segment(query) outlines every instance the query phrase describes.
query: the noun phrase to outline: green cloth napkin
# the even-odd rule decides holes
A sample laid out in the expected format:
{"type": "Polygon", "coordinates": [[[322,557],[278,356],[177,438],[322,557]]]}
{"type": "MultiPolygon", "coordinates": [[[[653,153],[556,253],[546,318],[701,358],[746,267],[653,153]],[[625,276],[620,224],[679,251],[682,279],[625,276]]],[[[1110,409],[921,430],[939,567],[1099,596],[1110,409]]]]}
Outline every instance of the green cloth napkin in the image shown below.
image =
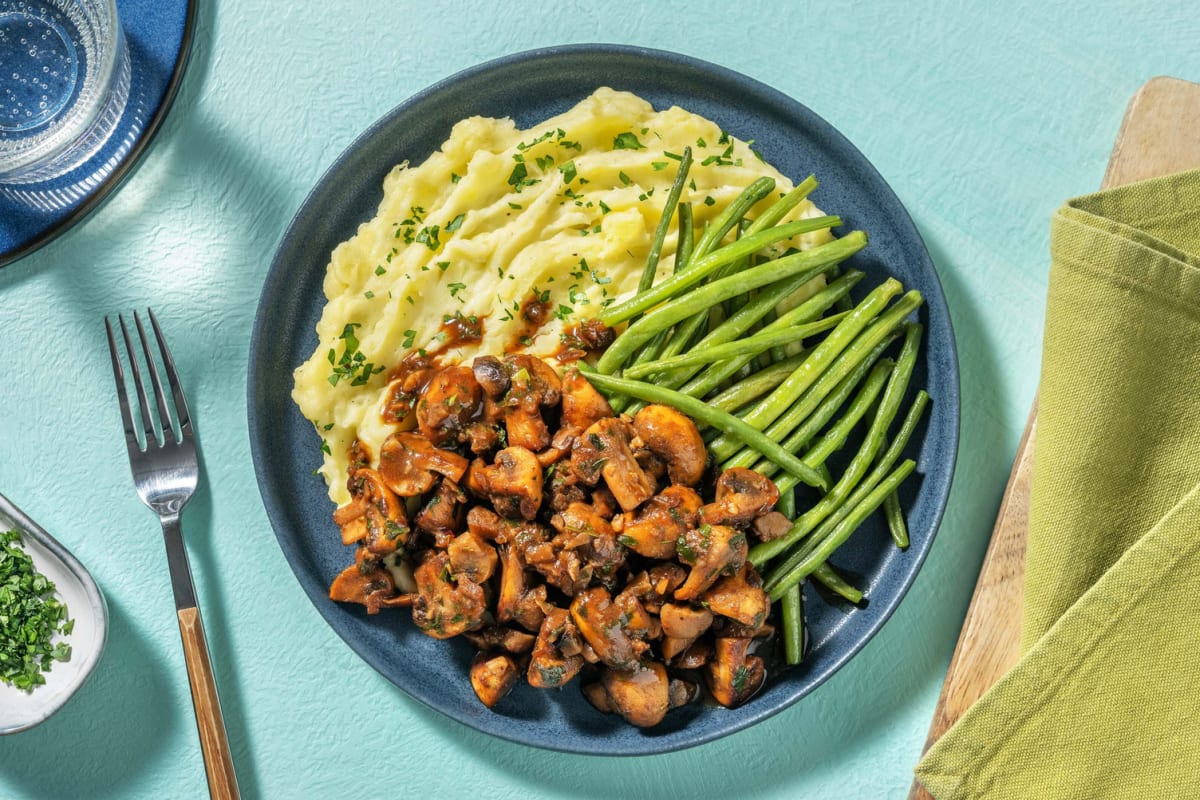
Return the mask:
{"type": "Polygon", "coordinates": [[[1072,199],[1052,217],[1050,280],[1033,466],[1021,660],[931,748],[916,768],[917,777],[938,800],[957,798],[1019,799],[1200,798],[1200,169],[1072,199]]]}

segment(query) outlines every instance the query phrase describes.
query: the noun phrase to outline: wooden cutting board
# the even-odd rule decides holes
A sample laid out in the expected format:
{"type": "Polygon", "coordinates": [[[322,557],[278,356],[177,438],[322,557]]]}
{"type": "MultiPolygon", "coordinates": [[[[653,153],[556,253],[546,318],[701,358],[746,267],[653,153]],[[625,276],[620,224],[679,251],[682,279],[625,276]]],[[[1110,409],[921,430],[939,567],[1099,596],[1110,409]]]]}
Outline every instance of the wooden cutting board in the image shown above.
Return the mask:
{"type": "MultiPolygon", "coordinates": [[[[925,746],[926,750],[965,713],[967,709],[1019,660],[1020,629],[1029,505],[1030,474],[1036,430],[1037,404],[1035,399],[1023,437],[1020,442],[989,545],[937,705],[925,746]]],[[[1200,84],[1169,77],[1157,77],[1144,84],[1130,100],[1101,187],[1107,188],[1200,167],[1200,84]]],[[[920,784],[914,781],[909,800],[933,800],[920,784]]]]}

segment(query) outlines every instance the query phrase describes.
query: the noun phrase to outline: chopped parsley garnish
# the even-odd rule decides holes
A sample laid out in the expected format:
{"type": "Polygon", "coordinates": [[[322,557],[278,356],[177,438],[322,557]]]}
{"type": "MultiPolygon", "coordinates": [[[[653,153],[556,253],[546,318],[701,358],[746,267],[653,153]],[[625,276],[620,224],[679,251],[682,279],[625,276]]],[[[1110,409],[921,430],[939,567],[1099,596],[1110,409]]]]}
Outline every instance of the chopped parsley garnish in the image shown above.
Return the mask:
{"type": "Polygon", "coordinates": [[[450,179],[453,184],[457,184],[461,180],[461,176],[457,174],[452,172],[450,176],[450,179]]]}
{"type": "Polygon", "coordinates": [[[440,271],[445,272],[450,265],[450,261],[440,261],[436,263],[440,271]]]}
{"type": "Polygon", "coordinates": [[[465,218],[465,213],[460,213],[450,222],[446,224],[445,229],[446,232],[455,232],[460,228],[465,218]]]}
{"type": "Polygon", "coordinates": [[[453,282],[448,285],[451,297],[457,298],[459,293],[466,288],[466,284],[461,282],[453,282]]]}
{"type": "Polygon", "coordinates": [[[0,533],[0,681],[23,691],[29,691],[46,682],[43,672],[50,671],[54,661],[69,661],[72,647],[64,642],[51,643],[55,635],[70,635],[75,621],[69,619],[66,605],[55,597],[55,584],[35,569],[31,558],[22,546],[20,534],[14,530],[0,533]]]}
{"type": "Polygon", "coordinates": [[[440,227],[436,225],[423,227],[416,235],[415,240],[418,243],[424,244],[431,250],[436,250],[439,246],[439,235],[440,227]]]}
{"type": "Polygon", "coordinates": [[[628,175],[622,171],[618,171],[618,177],[621,182],[624,186],[630,186],[632,183],[632,181],[628,175]]]}
{"type": "Polygon", "coordinates": [[[715,204],[715,199],[710,196],[706,196],[703,202],[707,206],[711,206],[715,204]]]}
{"type": "Polygon", "coordinates": [[[599,201],[599,206],[601,210],[602,214],[607,214],[611,212],[611,209],[603,200],[599,201]]]}
{"type": "Polygon", "coordinates": [[[613,146],[613,150],[628,149],[635,150],[644,149],[644,146],[635,134],[629,131],[627,131],[617,135],[614,139],[613,146]]]}
{"type": "Polygon", "coordinates": [[[555,315],[560,321],[564,321],[575,312],[574,308],[560,303],[555,315]]]}
{"type": "Polygon", "coordinates": [[[535,159],[537,166],[544,172],[554,165],[554,160],[552,156],[546,155],[544,156],[540,156],[535,159]]]}
{"type": "Polygon", "coordinates": [[[404,331],[404,338],[402,346],[407,349],[413,347],[417,331],[410,329],[404,331]]]}
{"type": "Polygon", "coordinates": [[[375,272],[376,275],[383,275],[388,271],[381,265],[376,267],[375,272]]]}
{"type": "Polygon", "coordinates": [[[654,171],[660,171],[668,166],[668,162],[662,161],[655,161],[650,163],[654,171]]]}
{"type": "Polygon", "coordinates": [[[333,369],[327,380],[335,387],[342,379],[349,380],[352,386],[365,385],[375,373],[382,372],[384,368],[366,360],[366,356],[359,349],[359,341],[354,331],[362,325],[358,323],[347,323],[339,337],[345,344],[340,359],[336,354],[336,348],[330,348],[326,357],[333,369]]]}
{"type": "Polygon", "coordinates": [[[577,175],[576,167],[573,160],[571,160],[559,166],[558,169],[562,173],[564,184],[569,184],[574,180],[577,175]]]}

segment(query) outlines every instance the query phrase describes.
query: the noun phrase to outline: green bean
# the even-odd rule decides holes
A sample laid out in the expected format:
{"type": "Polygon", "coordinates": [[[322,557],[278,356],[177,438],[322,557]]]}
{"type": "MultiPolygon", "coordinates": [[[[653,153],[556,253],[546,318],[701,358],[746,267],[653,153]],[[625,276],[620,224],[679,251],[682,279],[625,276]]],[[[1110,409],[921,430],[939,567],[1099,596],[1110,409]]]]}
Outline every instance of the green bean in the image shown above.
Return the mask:
{"type": "Polygon", "coordinates": [[[819,541],[801,561],[778,579],[773,588],[767,591],[772,600],[778,600],[783,597],[790,587],[798,584],[823,562],[882,504],[884,500],[915,468],[915,461],[910,459],[904,461],[890,474],[867,494],[830,532],[825,538],[819,541]]]}
{"type": "MultiPolygon", "coordinates": [[[[889,357],[878,361],[872,368],[867,378],[839,420],[832,426],[812,449],[801,458],[804,462],[815,469],[823,464],[829,455],[841,447],[855,426],[873,407],[877,398],[883,390],[893,369],[894,363],[889,357]]],[[[755,455],[748,465],[749,458],[742,455],[744,451],[721,465],[722,470],[740,466],[749,466],[759,459],[755,455]]],[[[763,473],[769,477],[774,473],[774,469],[763,473]]]]}
{"type": "MultiPolygon", "coordinates": [[[[877,315],[883,310],[890,298],[903,289],[898,281],[889,278],[869,294],[812,352],[809,357],[795,372],[760,403],[744,420],[758,430],[764,429],[785,412],[798,397],[826,372],[830,362],[849,346],[877,315]]],[[[725,461],[740,448],[727,439],[715,441],[711,449],[718,460],[725,461]]]]}
{"type": "MultiPolygon", "coordinates": [[[[906,392],[916,360],[920,342],[922,327],[919,323],[905,323],[906,335],[899,355],[867,434],[871,437],[880,437],[882,443],[886,437],[886,431],[894,419],[906,392]]],[[[833,452],[840,448],[845,439],[844,435],[837,441],[832,440],[836,438],[835,431],[843,425],[840,421],[812,450],[803,457],[804,461],[814,467],[823,462],[833,452]]],[[[792,448],[788,448],[792,452],[796,451],[792,448]]]]}
{"type": "MultiPolygon", "coordinates": [[[[775,260],[695,289],[679,300],[656,309],[628,327],[606,351],[597,364],[597,370],[603,374],[611,374],[621,367],[637,348],[660,331],[737,293],[799,275],[815,276],[830,264],[843,260],[864,247],[867,242],[866,235],[860,232],[851,232],[845,236],[814,249],[801,252],[775,260]]],[[[698,264],[658,285],[651,293],[671,280],[698,272],[698,264]]]]}
{"type": "Polygon", "coordinates": [[[705,401],[712,407],[727,412],[733,412],[771,390],[785,379],[806,357],[806,353],[801,352],[755,373],[748,378],[733,385],[723,392],[705,401]]]}
{"type": "Polygon", "coordinates": [[[884,390],[884,384],[894,373],[894,362],[889,358],[883,358],[873,368],[858,396],[851,403],[846,412],[817,442],[801,459],[814,468],[825,463],[829,456],[841,449],[855,426],[871,409],[880,392],[884,390]]]}
{"type": "Polygon", "coordinates": [[[638,378],[658,372],[681,367],[722,361],[733,357],[745,355],[753,356],[776,345],[792,344],[812,335],[828,330],[840,323],[841,315],[834,315],[803,325],[794,325],[740,339],[724,344],[696,350],[686,354],[644,363],[626,369],[624,373],[626,377],[638,378]]]}
{"type": "Polygon", "coordinates": [[[674,268],[675,273],[684,270],[691,262],[692,254],[694,250],[694,233],[693,210],[690,204],[685,202],[678,205],[678,227],[676,253],[674,268]]]}
{"type": "MultiPolygon", "coordinates": [[[[850,269],[845,276],[791,310],[789,314],[797,314],[794,321],[799,322],[814,319],[835,302],[837,298],[847,293],[864,275],[860,272],[850,269]]],[[[680,380],[673,377],[661,381],[672,388],[679,388],[684,393],[694,397],[702,397],[718,387],[740,369],[745,360],[735,359],[729,365],[713,367],[688,382],[689,375],[680,380]]],[[[696,347],[701,347],[717,343],[706,340],[701,341],[696,347]]],[[[773,329],[778,321],[763,327],[764,331],[773,329]]]]}
{"type": "Polygon", "coordinates": [[[693,418],[697,423],[714,427],[739,438],[787,471],[807,484],[825,490],[829,485],[817,472],[749,426],[737,417],[712,409],[704,402],[652,384],[596,373],[593,368],[581,363],[580,368],[591,383],[601,390],[624,394],[649,402],[668,405],[693,418]]]}
{"type": "MultiPolygon", "coordinates": [[[[863,593],[847,581],[826,562],[823,562],[812,571],[812,577],[827,588],[853,604],[859,604],[863,597],[863,593]]],[[[797,584],[793,589],[798,589],[800,584],[797,584]]],[[[787,595],[782,596],[786,599],[787,595]]],[[[788,592],[792,591],[791,587],[788,592]]]]}
{"type": "MultiPolygon", "coordinates": [[[[842,378],[880,342],[892,336],[895,330],[902,326],[905,318],[922,303],[921,294],[914,290],[907,293],[875,320],[841,353],[827,367],[817,380],[800,398],[783,412],[766,431],[768,438],[778,441],[789,436],[835,387],[842,378]]],[[[719,442],[714,445],[714,452],[718,458],[729,459],[725,452],[729,447],[719,442]]]]}
{"type": "Polygon", "coordinates": [[[701,258],[711,253],[726,235],[749,211],[752,207],[765,197],[774,189],[775,181],[768,177],[760,177],[747,186],[732,203],[723,210],[708,226],[695,248],[695,257],[701,258]]]}
{"type": "Polygon", "coordinates": [[[790,588],[783,596],[781,603],[781,611],[785,656],[785,660],[788,665],[795,665],[801,663],[803,655],[804,626],[801,593],[801,588],[798,584],[790,588]]]}
{"type": "MultiPolygon", "coordinates": [[[[840,218],[832,216],[822,216],[780,225],[743,238],[704,255],[700,255],[698,244],[687,270],[678,272],[644,292],[640,292],[630,299],[612,306],[601,313],[600,318],[607,325],[614,326],[629,319],[674,297],[702,280],[715,270],[747,254],[756,252],[771,244],[802,234],[840,225],[840,218]]],[[[842,240],[838,239],[805,252],[814,252],[842,240]]]]}
{"type": "Polygon", "coordinates": [[[653,239],[639,283],[638,292],[644,292],[653,286],[663,245],[673,217],[692,162],[691,146],[683,148],[675,179],[671,187],[653,239]]]}
{"type": "Polygon", "coordinates": [[[876,438],[865,438],[859,451],[852,460],[837,483],[812,509],[796,521],[791,531],[781,538],[759,544],[751,548],[748,559],[758,569],[776,556],[793,546],[818,525],[834,524],[868,492],[894,465],[920,421],[929,400],[928,394],[921,390],[916,395],[895,438],[887,447],[870,474],[863,478],[879,450],[883,440],[876,438]]]}
{"type": "Polygon", "coordinates": [[[796,499],[794,490],[785,493],[781,493],[779,499],[776,504],[776,510],[790,519],[795,516],[795,509],[796,499]]]}
{"type": "Polygon", "coordinates": [[[819,185],[815,176],[811,175],[782,197],[776,201],[754,220],[747,232],[756,233],[776,225],[794,208],[802,202],[819,185]]]}
{"type": "Polygon", "coordinates": [[[903,550],[909,546],[909,537],[903,513],[899,501],[897,492],[891,492],[884,501],[884,510],[890,533],[896,545],[903,550]]]}
{"type": "MultiPolygon", "coordinates": [[[[847,401],[855,389],[866,377],[885,351],[898,336],[892,335],[881,342],[847,374],[804,421],[782,441],[783,446],[791,452],[798,453],[828,423],[847,401]]],[[[754,466],[755,456],[746,451],[741,451],[726,463],[735,466],[755,467],[756,470],[763,465],[754,466]]],[[[770,477],[776,471],[774,465],[766,465],[764,474],[770,477]]],[[[771,437],[770,428],[767,433],[771,437]]]]}

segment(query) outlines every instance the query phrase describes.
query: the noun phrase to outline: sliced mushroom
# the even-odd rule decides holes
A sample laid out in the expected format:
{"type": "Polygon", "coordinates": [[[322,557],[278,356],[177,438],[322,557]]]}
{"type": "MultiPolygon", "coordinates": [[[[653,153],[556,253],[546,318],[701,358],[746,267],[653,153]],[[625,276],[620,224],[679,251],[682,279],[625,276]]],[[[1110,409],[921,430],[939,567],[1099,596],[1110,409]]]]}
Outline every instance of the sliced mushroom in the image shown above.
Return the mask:
{"type": "Polygon", "coordinates": [[[549,428],[545,424],[539,411],[535,410],[531,411],[516,407],[508,412],[505,420],[508,443],[513,446],[520,446],[535,452],[539,452],[548,447],[551,439],[549,428]]]}
{"type": "Polygon", "coordinates": [[[703,672],[706,683],[715,700],[730,709],[741,705],[752,697],[762,685],[765,677],[765,668],[761,657],[746,654],[751,640],[742,638],[717,638],[714,643],[713,657],[706,664],[703,672]]]}
{"type": "Polygon", "coordinates": [[[505,529],[505,521],[499,515],[483,506],[472,506],[468,512],[466,518],[468,530],[483,539],[489,541],[495,541],[501,536],[505,529]]]}
{"type": "MultiPolygon", "coordinates": [[[[678,656],[673,665],[680,669],[698,669],[705,665],[712,656],[712,646],[706,637],[696,641],[689,646],[678,656]]],[[[665,656],[665,641],[664,643],[664,658],[665,656]]]]}
{"type": "Polygon", "coordinates": [[[515,655],[530,652],[536,639],[533,634],[507,627],[496,625],[489,625],[474,631],[463,632],[463,637],[482,650],[502,650],[515,655]]]}
{"type": "Polygon", "coordinates": [[[362,541],[373,555],[385,555],[408,543],[410,531],[403,505],[378,471],[363,467],[353,473],[353,490],[355,498],[352,503],[335,513],[335,520],[344,520],[341,525],[342,541],[346,544],[362,541]]]}
{"type": "Polygon", "coordinates": [[[678,708],[696,701],[700,695],[698,683],[672,677],[669,683],[668,692],[670,709],[678,708]]]}
{"type": "Polygon", "coordinates": [[[761,579],[751,565],[747,563],[734,575],[721,578],[701,596],[703,604],[713,612],[755,629],[763,624],[770,609],[770,598],[761,588],[762,583],[761,579]]]}
{"type": "Polygon", "coordinates": [[[365,549],[360,547],[354,563],[344,569],[331,583],[329,595],[332,600],[339,602],[355,602],[366,606],[368,615],[378,613],[381,607],[386,605],[385,601],[395,596],[395,585],[390,573],[383,565],[381,560],[369,557],[365,549]]]}
{"type": "Polygon", "coordinates": [[[698,484],[703,476],[707,457],[707,450],[697,427],[691,419],[674,408],[658,404],[644,406],[635,416],[633,423],[638,436],[647,448],[667,462],[668,475],[673,483],[691,486],[698,484]]]}
{"type": "Polygon", "coordinates": [[[478,356],[473,360],[472,369],[473,375],[486,395],[494,400],[499,400],[508,391],[510,383],[510,375],[508,370],[501,360],[493,356],[478,356]]]}
{"type": "Polygon", "coordinates": [[[694,525],[703,500],[691,489],[683,486],[670,486],[636,511],[624,513],[620,542],[641,555],[655,559],[669,559],[674,557],[676,552],[676,540],[694,525]]]}
{"type": "Polygon", "coordinates": [[[460,527],[462,505],[466,500],[466,496],[456,483],[445,477],[440,485],[414,519],[414,524],[416,528],[433,536],[438,540],[438,546],[445,546],[442,542],[448,542],[454,534],[454,530],[460,527]]]}
{"type": "Polygon", "coordinates": [[[660,618],[664,639],[660,649],[664,658],[669,662],[686,650],[711,627],[713,620],[713,613],[704,608],[694,608],[688,605],[664,603],[660,610],[660,618]]]}
{"type": "Polygon", "coordinates": [[[678,600],[691,601],[697,599],[722,575],[735,573],[744,564],[748,553],[748,546],[745,534],[731,527],[716,525],[703,525],[699,528],[687,531],[677,544],[677,552],[680,560],[693,566],[686,580],[676,591],[674,596],[678,600]]]}
{"type": "Polygon", "coordinates": [[[468,530],[453,539],[447,549],[452,574],[457,578],[462,575],[474,583],[481,584],[489,579],[497,567],[498,557],[495,548],[472,532],[468,530]]]}
{"type": "Polygon", "coordinates": [[[525,448],[517,447],[508,447],[498,453],[493,466],[483,468],[479,477],[482,489],[490,498],[498,513],[509,518],[522,517],[529,521],[536,517],[542,501],[543,471],[534,454],[525,448]]]}
{"type": "Polygon", "coordinates": [[[456,482],[460,482],[468,466],[467,460],[458,454],[437,448],[423,435],[412,432],[399,432],[388,437],[380,448],[379,473],[390,488],[400,496],[416,496],[428,491],[434,486],[436,472],[456,482]]]}
{"type": "Polygon", "coordinates": [[[480,626],[486,609],[484,592],[481,586],[465,578],[456,581],[452,578],[448,555],[441,551],[427,551],[423,561],[414,572],[418,593],[412,605],[413,619],[418,628],[431,637],[442,639],[451,637],[480,626]]]}
{"type": "Polygon", "coordinates": [[[475,656],[470,669],[470,678],[472,687],[479,698],[488,708],[495,706],[511,689],[520,677],[520,669],[513,657],[505,653],[491,654],[480,652],[475,656]]]}
{"type": "Polygon", "coordinates": [[[501,576],[496,607],[496,618],[501,623],[515,622],[530,631],[536,632],[540,629],[544,616],[539,600],[544,601],[546,596],[545,587],[540,585],[540,598],[536,590],[528,590],[525,571],[518,547],[514,544],[503,543],[497,548],[501,567],[501,576]]]}
{"type": "Polygon", "coordinates": [[[448,440],[455,442],[475,415],[481,401],[481,389],[470,368],[460,366],[452,366],[438,370],[420,392],[416,410],[418,428],[423,435],[436,445],[448,440]]]}
{"type": "Polygon", "coordinates": [[[669,683],[665,667],[660,663],[651,660],[630,670],[605,669],[603,673],[602,682],[613,708],[627,721],[639,727],[651,727],[661,722],[670,706],[669,683]]]}
{"type": "Polygon", "coordinates": [[[783,514],[777,511],[770,511],[755,518],[752,524],[753,529],[758,539],[763,542],[767,542],[783,537],[791,530],[793,523],[783,514]]]}
{"type": "Polygon", "coordinates": [[[642,642],[635,643],[621,623],[621,611],[613,605],[609,592],[601,587],[591,587],[577,594],[570,605],[570,613],[579,631],[601,661],[614,669],[625,670],[633,668],[638,662],[639,654],[646,648],[642,642]]]}
{"type": "Polygon", "coordinates": [[[582,668],[585,660],[576,648],[581,646],[578,642],[578,633],[570,615],[562,608],[553,608],[545,617],[537,636],[527,673],[527,679],[532,686],[539,688],[556,688],[569,682],[582,668]],[[569,656],[564,653],[564,648],[577,653],[569,656]]]}
{"type": "Polygon", "coordinates": [[[630,448],[630,442],[633,436],[632,427],[625,421],[618,418],[607,418],[594,423],[577,439],[573,449],[571,463],[581,481],[588,485],[594,485],[599,477],[603,477],[606,484],[623,510],[631,511],[653,496],[655,487],[639,466],[630,448]]]}
{"type": "Polygon", "coordinates": [[[674,604],[664,604],[661,609],[660,616],[663,631],[665,635],[682,639],[694,640],[708,630],[713,621],[713,613],[705,608],[694,608],[688,605],[674,604]]]}
{"type": "Polygon", "coordinates": [[[715,501],[700,508],[701,522],[716,525],[744,526],[755,518],[772,510],[779,499],[779,492],[774,482],[759,473],[747,468],[737,467],[723,471],[716,484],[715,501]]]}
{"type": "Polygon", "coordinates": [[[539,408],[556,406],[560,403],[562,386],[560,377],[547,362],[539,358],[525,354],[511,354],[504,357],[510,376],[510,386],[503,403],[508,407],[524,407],[533,410],[539,408]]]}
{"type": "Polygon", "coordinates": [[[510,376],[509,389],[503,401],[506,412],[505,421],[509,446],[524,447],[536,453],[548,447],[551,441],[550,432],[542,416],[542,410],[556,406],[561,398],[561,382],[557,374],[544,360],[524,354],[514,354],[506,357],[505,364],[510,376]]]}
{"type": "Polygon", "coordinates": [[[582,432],[601,419],[615,416],[608,402],[586,379],[578,369],[569,369],[562,380],[562,422],[565,427],[582,432]]]}
{"type": "Polygon", "coordinates": [[[583,686],[581,690],[584,696],[593,707],[604,713],[614,713],[615,709],[610,700],[607,691],[602,683],[597,682],[589,684],[583,686]]]}
{"type": "Polygon", "coordinates": [[[611,525],[590,506],[582,503],[573,503],[553,517],[551,523],[559,533],[549,542],[525,550],[527,564],[542,573],[548,582],[568,596],[573,596],[591,583],[596,582],[615,588],[617,571],[625,561],[625,551],[617,543],[611,525]]]}

